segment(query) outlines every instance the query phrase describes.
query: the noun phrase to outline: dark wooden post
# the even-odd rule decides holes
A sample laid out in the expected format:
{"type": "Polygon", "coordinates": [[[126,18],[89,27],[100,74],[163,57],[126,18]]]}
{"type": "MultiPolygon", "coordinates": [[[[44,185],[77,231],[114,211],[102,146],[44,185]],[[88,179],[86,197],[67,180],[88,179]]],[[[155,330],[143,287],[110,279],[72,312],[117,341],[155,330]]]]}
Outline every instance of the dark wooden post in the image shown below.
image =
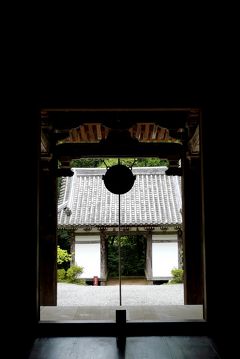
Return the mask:
{"type": "Polygon", "coordinates": [[[201,191],[201,172],[200,159],[199,157],[195,158],[186,156],[183,162],[183,224],[184,232],[183,230],[184,239],[183,243],[184,253],[184,298],[185,304],[203,304],[203,252],[202,229],[201,191]]]}
{"type": "Polygon", "coordinates": [[[106,284],[107,276],[107,241],[106,234],[104,230],[101,230],[100,233],[100,254],[101,258],[100,263],[100,269],[101,285],[105,285],[106,284]]]}
{"type": "Polygon", "coordinates": [[[178,229],[177,234],[178,238],[177,236],[178,248],[178,267],[179,269],[183,269],[183,245],[182,230],[180,229],[178,229]]]}
{"type": "Polygon", "coordinates": [[[146,278],[149,282],[149,284],[152,284],[152,231],[150,230],[149,229],[146,235],[146,265],[145,270],[146,278]]]}
{"type": "Polygon", "coordinates": [[[70,263],[71,266],[75,265],[75,232],[76,231],[73,230],[69,231],[70,241],[70,252],[72,259],[70,263]]]}
{"type": "Polygon", "coordinates": [[[41,160],[40,179],[39,213],[40,219],[39,248],[39,258],[40,280],[40,306],[52,306],[57,305],[57,251],[57,238],[56,234],[57,222],[57,213],[56,190],[56,171],[55,173],[56,163],[52,160],[41,160]]]}

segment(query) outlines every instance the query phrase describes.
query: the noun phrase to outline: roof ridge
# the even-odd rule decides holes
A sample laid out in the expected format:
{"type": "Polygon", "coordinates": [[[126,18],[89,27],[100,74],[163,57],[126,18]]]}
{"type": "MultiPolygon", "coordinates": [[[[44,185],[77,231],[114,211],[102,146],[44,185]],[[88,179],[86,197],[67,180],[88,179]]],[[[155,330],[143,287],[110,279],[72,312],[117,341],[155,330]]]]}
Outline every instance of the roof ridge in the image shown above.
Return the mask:
{"type": "MultiPolygon", "coordinates": [[[[168,167],[166,166],[156,166],[152,167],[132,167],[132,170],[134,174],[149,174],[147,173],[154,174],[164,174],[168,167]]],[[[103,168],[97,167],[93,168],[81,167],[83,168],[73,167],[72,170],[78,175],[101,175],[105,173],[107,169],[108,168],[103,168]]]]}

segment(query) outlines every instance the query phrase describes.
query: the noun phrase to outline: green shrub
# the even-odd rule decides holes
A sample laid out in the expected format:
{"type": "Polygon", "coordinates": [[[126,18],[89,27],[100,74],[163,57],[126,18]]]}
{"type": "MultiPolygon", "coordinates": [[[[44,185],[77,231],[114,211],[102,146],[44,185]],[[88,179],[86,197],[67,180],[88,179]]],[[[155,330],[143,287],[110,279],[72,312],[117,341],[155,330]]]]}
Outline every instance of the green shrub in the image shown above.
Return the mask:
{"type": "Polygon", "coordinates": [[[70,262],[72,258],[71,254],[69,254],[67,250],[61,249],[59,245],[57,247],[57,264],[60,265],[64,263],[65,262],[70,262]]]}
{"type": "Polygon", "coordinates": [[[72,266],[67,270],[66,275],[67,282],[72,283],[74,283],[83,284],[83,280],[78,277],[83,273],[83,267],[78,266],[74,265],[75,266],[72,266]]]}
{"type": "Polygon", "coordinates": [[[184,273],[183,269],[179,269],[173,268],[171,271],[172,276],[173,274],[173,279],[169,281],[170,284],[174,284],[183,283],[184,277],[184,273]]]}
{"type": "Polygon", "coordinates": [[[60,281],[64,281],[66,276],[66,271],[63,269],[58,269],[57,272],[57,279],[60,283],[60,281]]]}

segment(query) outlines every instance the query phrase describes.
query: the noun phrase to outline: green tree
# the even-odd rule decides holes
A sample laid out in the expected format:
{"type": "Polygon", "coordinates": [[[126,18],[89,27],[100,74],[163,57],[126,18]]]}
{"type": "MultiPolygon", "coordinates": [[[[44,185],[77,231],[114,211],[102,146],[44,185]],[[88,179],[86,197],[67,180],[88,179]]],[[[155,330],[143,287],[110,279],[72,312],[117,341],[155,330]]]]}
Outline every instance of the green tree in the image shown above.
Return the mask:
{"type": "MultiPolygon", "coordinates": [[[[121,252],[121,262],[122,266],[121,273],[124,276],[144,276],[146,251],[146,241],[143,235],[130,235],[126,236],[120,236],[121,252]]],[[[109,236],[108,241],[108,277],[114,277],[118,276],[118,260],[119,256],[118,247],[119,242],[118,240],[118,236],[109,236]]]]}
{"type": "MultiPolygon", "coordinates": [[[[131,158],[122,158],[124,159],[120,159],[121,164],[131,167],[145,167],[164,166],[168,166],[169,163],[167,159],[151,158],[135,158],[137,159],[131,158]]],[[[98,167],[107,167],[105,166],[110,167],[117,164],[119,159],[115,158],[105,158],[107,159],[102,159],[98,167]]]]}
{"type": "Polygon", "coordinates": [[[81,159],[75,159],[70,162],[71,167],[83,168],[91,168],[100,167],[98,166],[102,163],[102,159],[96,158],[79,158],[81,159]]]}
{"type": "MultiPolygon", "coordinates": [[[[104,159],[98,158],[82,158],[80,159],[76,159],[71,161],[70,165],[72,166],[70,167],[85,168],[94,168],[99,167],[104,168],[107,164],[107,168],[117,164],[118,162],[118,158],[108,158],[104,159]]],[[[143,167],[164,166],[168,166],[168,162],[169,163],[167,159],[160,159],[156,157],[152,158],[124,158],[120,159],[121,164],[128,165],[126,166],[143,167]]]]}
{"type": "Polygon", "coordinates": [[[136,164],[134,164],[134,166],[139,167],[146,167],[163,166],[167,166],[169,165],[169,161],[166,159],[162,159],[154,157],[155,158],[138,158],[136,164]]]}
{"type": "Polygon", "coordinates": [[[58,245],[63,249],[68,250],[66,251],[70,252],[71,239],[72,237],[70,231],[66,229],[58,229],[57,232],[57,237],[58,245]]]}

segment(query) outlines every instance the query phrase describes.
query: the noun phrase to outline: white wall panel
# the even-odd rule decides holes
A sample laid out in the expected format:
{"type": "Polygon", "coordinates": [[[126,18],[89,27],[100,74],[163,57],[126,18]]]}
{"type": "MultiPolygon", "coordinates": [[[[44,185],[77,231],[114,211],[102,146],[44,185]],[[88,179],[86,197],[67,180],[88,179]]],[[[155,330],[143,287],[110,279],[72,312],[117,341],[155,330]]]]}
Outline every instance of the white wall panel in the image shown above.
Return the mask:
{"type": "Polygon", "coordinates": [[[162,242],[164,243],[159,242],[152,243],[152,265],[153,277],[168,277],[172,276],[171,271],[174,267],[178,269],[178,246],[177,242],[162,242]]]}
{"type": "Polygon", "coordinates": [[[77,265],[84,267],[83,274],[80,276],[83,278],[93,278],[93,276],[97,276],[100,277],[100,243],[86,243],[88,244],[83,243],[79,244],[80,243],[76,243],[75,246],[75,261],[77,265]]]}

